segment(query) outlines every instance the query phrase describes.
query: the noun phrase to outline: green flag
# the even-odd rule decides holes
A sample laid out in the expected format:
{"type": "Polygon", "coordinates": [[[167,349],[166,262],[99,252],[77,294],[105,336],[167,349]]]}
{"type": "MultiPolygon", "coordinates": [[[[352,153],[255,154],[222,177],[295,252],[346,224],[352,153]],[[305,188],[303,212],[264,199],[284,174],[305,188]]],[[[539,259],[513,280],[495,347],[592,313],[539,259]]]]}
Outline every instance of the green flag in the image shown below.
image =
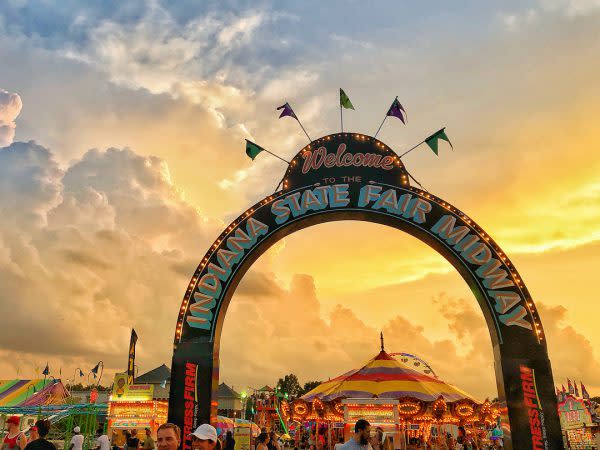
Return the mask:
{"type": "Polygon", "coordinates": [[[344,91],[340,88],[340,106],[346,109],[350,109],[354,110],[354,108],[349,98],[344,91]]]}
{"type": "Polygon", "coordinates": [[[265,149],[250,141],[246,139],[246,153],[253,161],[257,155],[265,149]]]}
{"type": "Polygon", "coordinates": [[[425,142],[437,156],[438,154],[438,140],[441,139],[448,142],[453,149],[453,147],[449,139],[445,133],[445,127],[425,139],[425,142]]]}

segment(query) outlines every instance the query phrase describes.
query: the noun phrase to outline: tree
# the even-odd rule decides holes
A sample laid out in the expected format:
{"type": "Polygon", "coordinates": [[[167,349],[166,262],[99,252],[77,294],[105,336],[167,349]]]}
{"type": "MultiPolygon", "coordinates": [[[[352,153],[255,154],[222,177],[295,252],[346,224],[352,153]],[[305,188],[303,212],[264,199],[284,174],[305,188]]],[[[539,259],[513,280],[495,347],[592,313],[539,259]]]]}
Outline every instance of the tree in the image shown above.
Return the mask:
{"type": "Polygon", "coordinates": [[[278,391],[283,395],[287,394],[289,399],[294,399],[298,397],[302,389],[297,377],[295,374],[284,375],[284,378],[280,378],[276,385],[278,391]]]}
{"type": "Polygon", "coordinates": [[[315,388],[321,384],[321,381],[309,381],[305,383],[300,394],[298,395],[300,396],[304,395],[315,388]]]}

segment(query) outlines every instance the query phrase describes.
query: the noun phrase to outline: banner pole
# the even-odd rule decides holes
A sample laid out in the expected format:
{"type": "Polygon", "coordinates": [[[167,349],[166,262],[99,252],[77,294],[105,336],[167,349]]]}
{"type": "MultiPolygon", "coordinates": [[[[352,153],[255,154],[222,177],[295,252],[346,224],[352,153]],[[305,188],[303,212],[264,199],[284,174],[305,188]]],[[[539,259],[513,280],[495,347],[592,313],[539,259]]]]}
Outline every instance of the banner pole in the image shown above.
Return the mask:
{"type": "Polygon", "coordinates": [[[384,123],[388,116],[387,113],[384,118],[376,132],[374,136],[372,137],[376,138],[384,123]]]}

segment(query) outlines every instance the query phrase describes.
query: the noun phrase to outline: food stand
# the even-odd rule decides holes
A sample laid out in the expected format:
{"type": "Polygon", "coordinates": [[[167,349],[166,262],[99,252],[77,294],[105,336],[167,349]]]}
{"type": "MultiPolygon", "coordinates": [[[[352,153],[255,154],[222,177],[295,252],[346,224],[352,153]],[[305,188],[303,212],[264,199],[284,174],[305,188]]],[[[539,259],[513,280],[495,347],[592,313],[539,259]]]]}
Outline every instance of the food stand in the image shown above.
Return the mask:
{"type": "Polygon", "coordinates": [[[571,449],[584,450],[595,448],[594,434],[598,429],[598,423],[594,422],[590,409],[592,404],[584,399],[577,398],[570,394],[566,394],[564,400],[558,403],[559,416],[564,439],[569,444],[571,449]]]}
{"type": "Polygon", "coordinates": [[[145,435],[144,428],[150,428],[154,437],[156,436],[156,431],[159,425],[166,422],[168,410],[168,399],[154,399],[154,384],[127,384],[127,374],[121,373],[115,375],[113,390],[109,399],[108,408],[108,433],[114,445],[122,446],[125,442],[125,431],[137,430],[141,441],[145,435]]]}

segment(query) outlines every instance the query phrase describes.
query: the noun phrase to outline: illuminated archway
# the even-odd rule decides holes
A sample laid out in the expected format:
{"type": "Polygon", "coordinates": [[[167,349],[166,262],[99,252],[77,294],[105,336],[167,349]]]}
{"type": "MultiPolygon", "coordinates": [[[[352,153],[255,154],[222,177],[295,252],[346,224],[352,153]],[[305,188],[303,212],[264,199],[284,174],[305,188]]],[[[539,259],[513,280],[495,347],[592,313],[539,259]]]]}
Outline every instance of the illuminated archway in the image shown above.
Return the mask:
{"type": "MultiPolygon", "coordinates": [[[[505,448],[524,449],[563,449],[552,374],[540,318],[524,283],[506,255],[487,233],[465,214],[440,198],[409,185],[407,173],[400,159],[388,146],[371,137],[349,132],[322,137],[300,151],[291,162],[282,181],[283,189],[253,205],[226,228],[202,259],[186,290],[176,326],[171,381],[169,420],[181,426],[186,437],[196,425],[216,420],[220,335],[229,302],[239,282],[256,259],[277,241],[294,232],[316,224],[345,220],[359,220],[390,226],[420,239],[448,260],[467,282],[483,311],[492,341],[499,398],[506,400],[512,435],[506,439],[505,448]]],[[[189,448],[190,440],[184,440],[183,449],[189,448]]]]}

